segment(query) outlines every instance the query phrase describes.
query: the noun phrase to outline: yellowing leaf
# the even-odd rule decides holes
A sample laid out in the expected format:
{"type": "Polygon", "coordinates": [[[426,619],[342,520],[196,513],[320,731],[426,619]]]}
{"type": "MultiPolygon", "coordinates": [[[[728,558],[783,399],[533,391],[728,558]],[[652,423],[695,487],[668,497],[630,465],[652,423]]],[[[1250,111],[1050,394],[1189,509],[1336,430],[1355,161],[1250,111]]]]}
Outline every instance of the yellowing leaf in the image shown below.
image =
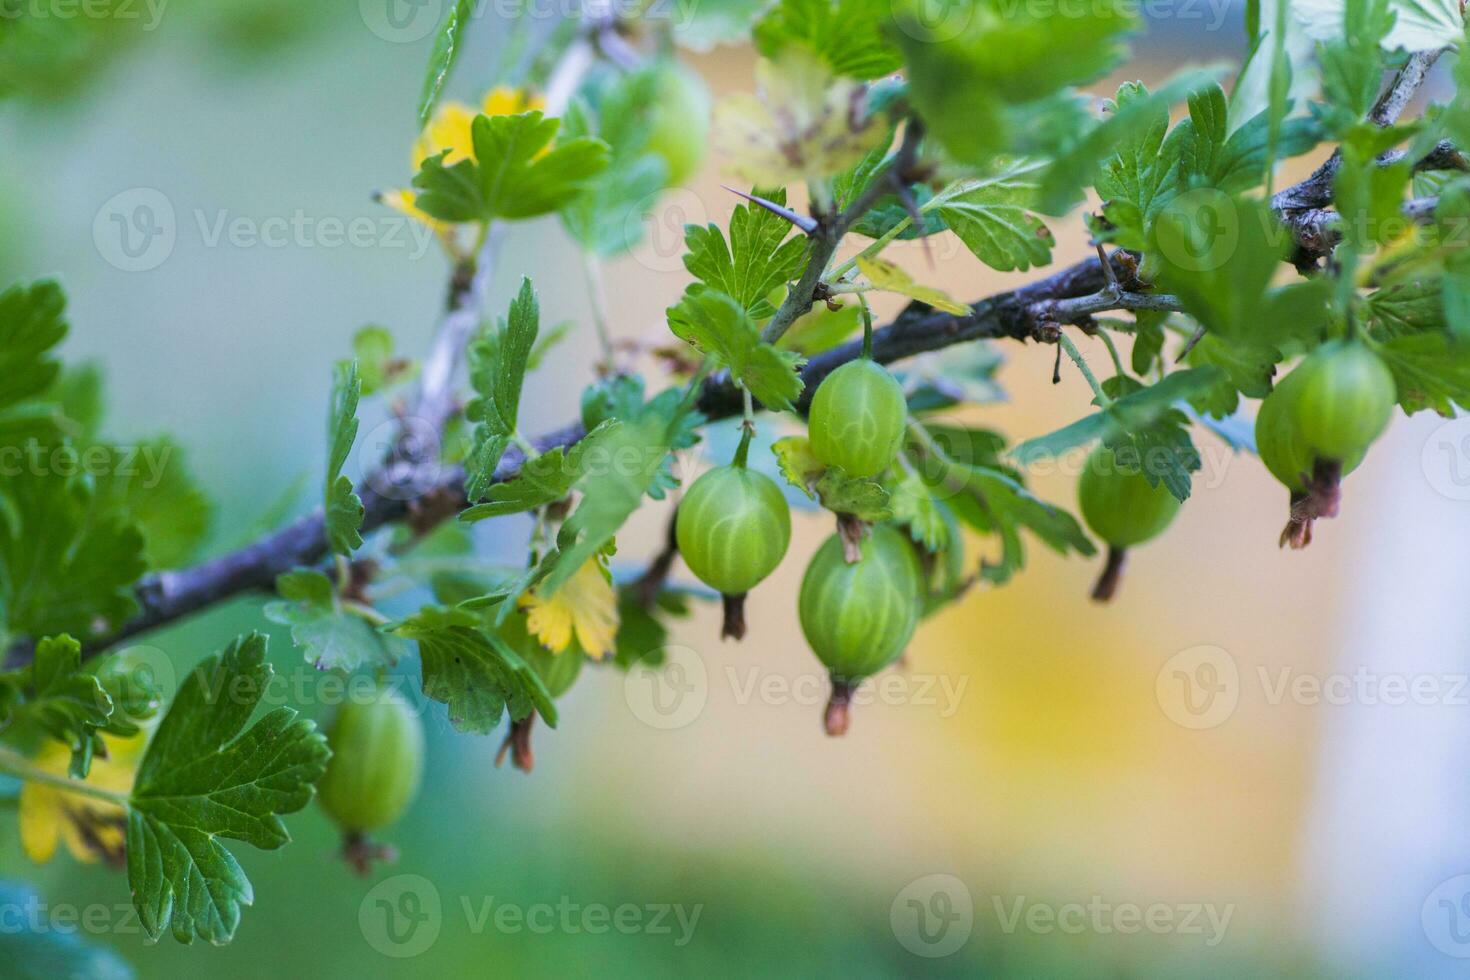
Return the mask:
{"type": "Polygon", "coordinates": [[[851,79],[836,77],[825,63],[800,45],[784,49],[775,60],[760,60],[756,67],[757,94],[740,93],[724,99],[715,109],[714,130],[717,148],[729,158],[729,170],[756,187],[782,186],[835,175],[857,164],[866,154],[879,146],[891,134],[863,111],[867,86],[851,79]]]}
{"type": "MultiPolygon", "coordinates": [[[[438,153],[449,151],[443,162],[448,167],[459,161],[475,158],[471,134],[473,121],[478,114],[489,116],[510,115],[543,107],[543,100],[523,89],[499,86],[486,93],[479,110],[462,102],[448,101],[441,103],[412,146],[412,165],[415,173],[421,168],[425,159],[438,153]]],[[[447,230],[451,224],[433,219],[417,207],[415,190],[400,189],[379,194],[380,202],[438,231],[447,230]]]]}
{"type": "MultiPolygon", "coordinates": [[[[126,813],[122,806],[34,782],[26,782],[19,793],[19,820],[21,841],[26,854],[40,864],[54,857],[58,841],[63,841],[74,859],[91,864],[101,857],[116,865],[122,860],[126,829],[126,813]]],[[[86,785],[125,795],[131,789],[147,736],[143,733],[127,737],[103,735],[108,757],[95,756],[86,785]]],[[[71,756],[69,748],[58,742],[48,740],[31,761],[39,769],[65,777],[71,756]]]]}
{"type": "Polygon", "coordinates": [[[967,315],[972,312],[969,307],[954,300],[944,292],[936,288],[923,286],[914,281],[908,273],[892,263],[882,259],[857,257],[858,268],[876,290],[898,293],[920,301],[938,310],[958,315],[967,315]]]}
{"type": "Polygon", "coordinates": [[[596,557],[589,560],[547,599],[534,590],[521,598],[519,604],[527,608],[527,629],[545,647],[555,653],[565,652],[575,638],[584,653],[594,659],[601,659],[614,649],[619,620],[617,598],[609,578],[596,557]]]}

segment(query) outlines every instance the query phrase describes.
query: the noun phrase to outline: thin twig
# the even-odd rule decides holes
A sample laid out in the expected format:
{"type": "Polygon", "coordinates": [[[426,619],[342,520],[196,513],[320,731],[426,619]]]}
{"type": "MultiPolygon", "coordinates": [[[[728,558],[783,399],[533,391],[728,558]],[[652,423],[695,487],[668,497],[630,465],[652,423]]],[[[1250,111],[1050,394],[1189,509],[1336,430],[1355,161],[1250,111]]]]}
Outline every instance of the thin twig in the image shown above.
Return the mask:
{"type": "MultiPolygon", "coordinates": [[[[117,631],[85,641],[85,655],[93,656],[125,640],[167,625],[231,599],[270,590],[279,574],[298,567],[315,565],[328,554],[323,517],[319,509],[236,550],[188,568],[149,574],[134,589],[141,612],[117,631]]],[[[1031,309],[1041,301],[1091,295],[1106,285],[1101,262],[1090,258],[1019,289],[1000,293],[975,303],[968,315],[958,316],[935,311],[922,304],[912,303],[892,324],[873,333],[873,360],[885,364],[973,340],[1010,339],[1023,342],[1035,339],[1031,309]]],[[[422,523],[447,519],[465,507],[462,469],[436,462],[434,478],[415,495],[383,492],[369,483],[359,488],[366,509],[361,532],[366,534],[419,513],[422,523]]],[[[741,414],[744,393],[724,375],[698,381],[696,407],[711,421],[741,414]]],[[[836,368],[862,355],[861,339],[813,357],[802,370],[804,390],[797,407],[804,411],[819,383],[836,368]]],[[[586,432],[578,422],[532,440],[539,453],[574,445],[586,432]]],[[[527,456],[513,445],[498,465],[493,479],[501,483],[518,476],[527,456]]],[[[7,664],[13,668],[29,661],[33,647],[24,640],[7,650],[7,664]]],[[[1126,275],[1133,259],[1117,251],[1108,259],[1117,274],[1126,275]]]]}
{"type": "Polygon", "coordinates": [[[906,126],[903,140],[892,160],[882,173],[872,179],[862,193],[836,216],[818,216],[816,229],[811,232],[807,263],[797,283],[791,287],[784,301],[762,332],[762,339],[769,344],[779,340],[796,320],[811,308],[817,288],[843,237],[849,229],[885,195],[893,192],[893,181],[902,181],[915,165],[923,133],[921,124],[911,118],[906,126]]]}

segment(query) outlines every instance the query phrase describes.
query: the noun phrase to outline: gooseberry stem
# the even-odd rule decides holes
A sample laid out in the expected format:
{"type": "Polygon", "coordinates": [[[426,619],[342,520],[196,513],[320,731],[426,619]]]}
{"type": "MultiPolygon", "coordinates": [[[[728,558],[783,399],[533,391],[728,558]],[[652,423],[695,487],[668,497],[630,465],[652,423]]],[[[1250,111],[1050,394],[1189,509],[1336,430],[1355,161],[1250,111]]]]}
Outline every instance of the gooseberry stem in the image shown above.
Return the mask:
{"type": "Polygon", "coordinates": [[[121,806],[127,806],[127,795],[103,789],[69,777],[46,771],[34,765],[29,759],[11,749],[0,747],[0,772],[30,782],[121,806]]]}
{"type": "Polygon", "coordinates": [[[747,464],[749,446],[755,431],[753,400],[750,391],[742,386],[743,408],[742,434],[733,461],[733,465],[739,468],[744,468],[747,464]]]}
{"type": "Polygon", "coordinates": [[[873,351],[873,323],[871,311],[865,295],[858,293],[863,322],[863,341],[861,357],[865,360],[871,360],[873,351]]]}
{"type": "Polygon", "coordinates": [[[613,346],[610,327],[609,307],[600,258],[590,250],[583,250],[584,277],[586,281],[593,322],[598,338],[604,364],[607,369],[611,371],[613,360],[613,346]]]}
{"type": "Polygon", "coordinates": [[[1058,333],[1057,344],[1065,351],[1081,372],[1096,396],[1099,407],[1106,409],[1111,403],[1112,399],[1108,397],[1082,355],[1070,339],[1065,333],[1058,333]]]}

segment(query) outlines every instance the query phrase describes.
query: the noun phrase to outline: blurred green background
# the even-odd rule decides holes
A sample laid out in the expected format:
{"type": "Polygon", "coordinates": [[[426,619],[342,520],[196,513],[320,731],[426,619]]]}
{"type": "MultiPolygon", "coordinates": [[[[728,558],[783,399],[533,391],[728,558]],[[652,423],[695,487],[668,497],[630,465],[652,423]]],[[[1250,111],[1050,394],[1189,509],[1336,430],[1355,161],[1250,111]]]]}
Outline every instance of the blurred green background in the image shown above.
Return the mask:
{"type": "MultiPolygon", "coordinates": [[[[287,820],[295,843],[276,854],[239,849],[257,898],[228,949],[148,946],[129,916],[123,876],[61,856],[39,869],[21,854],[11,819],[1,823],[0,879],[32,881],[49,908],[106,906],[95,942],[111,947],[143,977],[527,975],[1230,976],[1341,974],[1378,965],[1323,955],[1299,854],[1321,765],[1318,714],[1253,709],[1214,733],[1186,732],[1161,715],[1153,687],[1160,662],[1195,643],[1220,643],[1248,662],[1330,663],[1318,621],[1344,599],[1350,525],[1287,570],[1270,542],[1284,501],[1259,468],[1229,466],[1186,512],[1177,533],[1138,559],[1128,598],[1106,613],[1085,607],[1090,568],[1034,551],[1026,576],[1003,593],[979,595],[924,629],[911,652],[911,670],[958,685],[954,705],[866,705],[841,743],[819,735],[819,704],[794,694],[750,694],[768,679],[796,687],[819,676],[795,626],[793,596],[803,562],[827,528],[804,518],[786,566],[752,601],[753,634],[740,649],[716,645],[714,612],[704,608],[672,637],[704,667],[708,701],[682,728],[647,725],[620,674],[590,668],[564,703],[562,728],[538,733],[535,775],[493,768],[497,740],[454,735],[437,705],[426,712],[430,763],[419,801],[391,835],[401,858],[364,881],[336,861],[334,829],[314,807],[287,820]],[[589,932],[580,916],[628,905],[662,927],[589,932]],[[1122,906],[1169,910],[1176,928],[1119,930],[1112,915],[1122,906]],[[1104,926],[1047,926],[1044,913],[1098,905],[1104,926]],[[502,905],[533,917],[557,914],[549,932],[494,917],[502,905]],[[1185,577],[1192,587],[1163,610],[1146,601],[1185,577]],[[1204,908],[1231,915],[1222,940],[1212,943],[1204,908]]],[[[371,30],[373,1],[169,0],[154,24],[141,0],[136,20],[0,20],[0,272],[4,281],[55,274],[68,289],[73,330],[66,355],[105,364],[114,438],[173,433],[218,505],[215,548],[241,541],[293,485],[298,513],[317,495],[330,369],[365,323],[389,326],[405,353],[426,348],[445,289],[446,260],[371,197],[407,183],[415,106],[430,40],[388,40],[371,30]],[[176,242],[164,261],[146,271],[124,271],[102,242],[109,202],[142,189],[161,193],[176,216],[176,242]],[[233,244],[213,232],[239,218],[254,228],[280,219],[308,229],[280,246],[233,244]],[[329,245],[320,222],[370,221],[371,245],[329,245]]],[[[498,298],[523,274],[537,281],[549,323],[571,318],[580,326],[531,388],[525,428],[536,432],[572,417],[594,353],[578,257],[553,221],[517,227],[495,281],[498,298]]],[[[723,220],[732,205],[715,162],[648,216],[653,242],[607,271],[615,331],[623,338],[656,335],[684,280],[670,236],[686,221],[723,220]]],[[[1073,417],[1087,397],[1075,377],[1052,389],[1049,351],[1027,349],[1005,371],[1017,399],[987,419],[1014,434],[1039,432],[1073,417]]],[[[1174,19],[1154,26],[1132,71],[1150,78],[1187,59],[1240,54],[1239,13],[1218,31],[1174,19]]],[[[145,638],[183,670],[240,631],[269,628],[253,599],[145,638]]],[[[450,93],[470,101],[499,77],[512,25],[485,4],[450,93]]],[[[978,296],[1014,281],[949,252],[931,276],[957,295],[978,296]]],[[[282,629],[269,626],[277,669],[308,694],[303,709],[325,720],[332,708],[282,629]]],[[[724,48],[693,59],[717,93],[750,88],[750,51],[724,48]]],[[[1417,932],[1416,904],[1382,955],[1430,974],[1447,965],[1417,932]]],[[[653,507],[619,541],[629,557],[655,550],[665,517],[653,507]]],[[[482,529],[481,547],[513,556],[525,528],[513,521],[482,529]]],[[[1059,223],[1060,262],[1084,253],[1080,222],[1059,223]]],[[[381,408],[363,420],[363,458],[381,448],[381,408]]],[[[1066,501],[1071,482],[1056,477],[1043,492],[1066,501]]]]}

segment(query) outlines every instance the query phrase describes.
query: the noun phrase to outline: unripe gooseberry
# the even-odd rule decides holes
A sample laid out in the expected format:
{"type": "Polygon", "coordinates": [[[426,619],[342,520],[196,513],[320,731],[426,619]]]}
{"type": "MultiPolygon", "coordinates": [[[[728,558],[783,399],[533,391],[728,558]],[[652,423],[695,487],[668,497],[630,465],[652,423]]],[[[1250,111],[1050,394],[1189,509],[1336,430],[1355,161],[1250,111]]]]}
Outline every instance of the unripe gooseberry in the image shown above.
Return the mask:
{"type": "Polygon", "coordinates": [[[822,463],[842,468],[849,476],[863,478],[877,476],[892,463],[902,444],[907,416],[907,406],[902,387],[890,373],[872,360],[861,358],[838,367],[820,383],[811,401],[808,424],[811,451],[822,463]]]}
{"type": "Polygon", "coordinates": [[[412,708],[394,689],[381,689],[369,700],[343,703],[326,736],[333,755],[317,788],[320,805],[345,833],[344,855],[361,872],[366,873],[372,859],[389,857],[392,853],[367,841],[366,834],[397,821],[417,792],[423,766],[424,740],[420,720],[412,708]]]}
{"type": "Polygon", "coordinates": [[[1280,544],[1303,548],[1311,542],[1313,521],[1318,518],[1336,516],[1339,507],[1341,478],[1358,466],[1366,454],[1367,445],[1338,458],[1327,457],[1308,442],[1301,429],[1304,414],[1299,405],[1310,373],[1303,375],[1299,367],[1281,379],[1263,400],[1256,418],[1255,435],[1258,454],[1266,468],[1288,489],[1290,496],[1289,519],[1280,536],[1280,544]]]}
{"type": "Polygon", "coordinates": [[[1390,420],[1397,396],[1392,373],[1380,357],[1360,342],[1340,340],[1323,344],[1310,353],[1290,375],[1298,379],[1299,389],[1291,409],[1297,430],[1305,444],[1320,458],[1342,461],[1365,452],[1384,430],[1390,420]]]}
{"type": "Polygon", "coordinates": [[[778,486],[768,477],[737,463],[712,469],[698,478],[688,489],[678,507],[675,532],[680,555],[696,577],[726,597],[724,635],[739,639],[744,635],[743,596],[777,568],[789,547],[791,528],[789,508],[778,486]]]}
{"type": "Polygon", "coordinates": [[[1127,549],[1150,540],[1164,531],[1178,513],[1180,503],[1161,482],[1151,487],[1143,472],[1123,469],[1113,448],[1100,446],[1090,454],[1078,484],[1079,505],[1086,523],[1109,547],[1105,567],[1093,590],[1092,597],[1100,602],[1112,599],[1121,576],[1127,549]]]}
{"type": "Polygon", "coordinates": [[[912,546],[899,531],[887,525],[877,525],[860,544],[858,562],[846,562],[841,535],[833,535],[819,548],[806,572],[799,592],[798,611],[803,633],[819,660],[828,668],[834,686],[824,721],[829,735],[841,735],[847,730],[847,705],[859,682],[895,661],[901,654],[916,629],[925,580],[912,546]]]}
{"type": "Polygon", "coordinates": [[[678,62],[668,62],[658,67],[657,94],[652,110],[651,126],[648,137],[648,148],[665,160],[668,169],[667,186],[680,186],[693,176],[703,162],[707,147],[710,123],[711,103],[709,92],[701,77],[678,62]]]}

